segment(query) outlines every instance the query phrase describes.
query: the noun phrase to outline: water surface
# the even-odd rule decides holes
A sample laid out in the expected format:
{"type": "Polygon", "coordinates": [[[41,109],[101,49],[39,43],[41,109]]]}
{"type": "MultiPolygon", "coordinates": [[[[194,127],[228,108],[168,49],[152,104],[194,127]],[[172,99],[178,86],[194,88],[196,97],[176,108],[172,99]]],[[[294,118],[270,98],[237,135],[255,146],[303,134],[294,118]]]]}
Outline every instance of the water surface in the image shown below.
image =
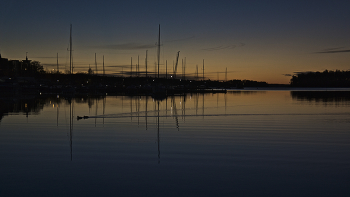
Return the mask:
{"type": "Polygon", "coordinates": [[[225,94],[192,94],[170,97],[159,101],[147,96],[117,96],[66,98],[62,96],[43,96],[39,98],[3,98],[1,104],[0,141],[0,196],[234,196],[349,196],[350,174],[350,109],[350,97],[348,91],[344,91],[246,90],[244,91],[230,91],[225,94]],[[77,116],[85,116],[90,118],[77,120],[77,116]]]}

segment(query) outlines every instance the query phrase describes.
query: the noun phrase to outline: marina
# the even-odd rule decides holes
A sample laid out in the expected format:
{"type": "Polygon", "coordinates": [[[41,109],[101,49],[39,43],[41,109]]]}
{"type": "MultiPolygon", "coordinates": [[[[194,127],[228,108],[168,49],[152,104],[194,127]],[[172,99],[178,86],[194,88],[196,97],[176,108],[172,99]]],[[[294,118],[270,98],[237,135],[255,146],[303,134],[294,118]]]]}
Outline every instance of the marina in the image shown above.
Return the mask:
{"type": "Polygon", "coordinates": [[[350,56],[349,37],[350,1],[117,1],[16,1],[1,1],[0,28],[0,197],[36,197],[40,196],[61,197],[131,196],[154,197],[230,197],[234,196],[255,197],[350,197],[350,171],[350,56]]]}

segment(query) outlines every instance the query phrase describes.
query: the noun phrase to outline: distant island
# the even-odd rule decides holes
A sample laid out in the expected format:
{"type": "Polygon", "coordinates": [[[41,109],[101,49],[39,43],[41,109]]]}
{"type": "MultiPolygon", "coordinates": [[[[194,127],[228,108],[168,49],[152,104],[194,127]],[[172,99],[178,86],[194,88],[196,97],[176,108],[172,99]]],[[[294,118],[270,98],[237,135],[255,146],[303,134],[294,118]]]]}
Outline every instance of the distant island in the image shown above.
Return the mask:
{"type": "Polygon", "coordinates": [[[326,70],[322,72],[310,72],[300,73],[296,75],[293,76],[291,80],[290,85],[294,87],[350,87],[350,71],[339,71],[341,70],[331,71],[326,70]]]}

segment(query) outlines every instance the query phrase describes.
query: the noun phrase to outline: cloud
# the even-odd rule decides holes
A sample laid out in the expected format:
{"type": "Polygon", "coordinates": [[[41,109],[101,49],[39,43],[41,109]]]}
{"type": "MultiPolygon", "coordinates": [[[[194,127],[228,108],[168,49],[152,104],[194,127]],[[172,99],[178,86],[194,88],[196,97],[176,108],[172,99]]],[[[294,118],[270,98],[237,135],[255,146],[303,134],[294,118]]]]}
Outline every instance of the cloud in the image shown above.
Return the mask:
{"type": "Polygon", "coordinates": [[[195,38],[195,36],[189,36],[191,37],[183,38],[174,40],[164,41],[167,42],[174,42],[183,41],[195,38]]]}
{"type": "Polygon", "coordinates": [[[292,72],[297,75],[300,74],[305,74],[315,72],[313,71],[301,71],[297,72],[292,72]]]}
{"type": "Polygon", "coordinates": [[[127,43],[123,44],[107,45],[93,46],[93,48],[111,49],[116,50],[135,50],[144,49],[148,49],[156,47],[156,45],[154,44],[148,44],[130,43],[127,43]]]}
{"type": "Polygon", "coordinates": [[[104,67],[118,68],[130,68],[130,65],[108,65],[110,66],[106,66],[104,67]]]}
{"type": "Polygon", "coordinates": [[[227,46],[220,46],[208,48],[202,49],[203,50],[209,51],[213,51],[227,49],[233,49],[237,46],[233,45],[229,45],[227,46]]]}
{"type": "Polygon", "coordinates": [[[288,77],[293,75],[290,74],[283,74],[281,75],[288,76],[288,77]]]}
{"type": "Polygon", "coordinates": [[[218,74],[216,73],[222,74],[227,73],[231,73],[242,72],[240,71],[226,71],[228,72],[224,71],[214,71],[210,72],[204,72],[207,74],[211,74],[209,73],[214,74],[218,74]]]}
{"type": "MultiPolygon", "coordinates": [[[[55,66],[56,68],[57,64],[55,63],[42,63],[43,66],[55,66]]],[[[62,66],[66,64],[64,64],[59,64],[59,66],[62,66]]]]}
{"type": "Polygon", "coordinates": [[[233,49],[237,47],[242,47],[246,45],[244,43],[240,43],[237,45],[224,45],[208,48],[203,49],[201,50],[212,51],[222,50],[229,49],[233,49]]]}
{"type": "Polygon", "coordinates": [[[345,47],[336,47],[338,48],[333,48],[325,49],[321,51],[315,53],[343,53],[350,52],[350,49],[345,49],[345,47]]]}
{"type": "MultiPolygon", "coordinates": [[[[57,58],[57,56],[39,56],[35,57],[29,57],[27,58],[33,60],[40,59],[57,59],[57,58]]],[[[65,57],[61,57],[59,56],[58,58],[61,59],[65,57]]]]}

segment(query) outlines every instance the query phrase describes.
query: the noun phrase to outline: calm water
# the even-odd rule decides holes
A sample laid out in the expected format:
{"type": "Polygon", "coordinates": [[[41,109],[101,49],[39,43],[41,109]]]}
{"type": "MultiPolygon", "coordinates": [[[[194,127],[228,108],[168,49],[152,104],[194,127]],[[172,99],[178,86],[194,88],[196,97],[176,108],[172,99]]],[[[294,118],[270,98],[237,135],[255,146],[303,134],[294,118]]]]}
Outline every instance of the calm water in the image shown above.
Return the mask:
{"type": "Polygon", "coordinates": [[[159,101],[146,97],[109,96],[96,98],[82,97],[70,99],[55,96],[38,98],[7,98],[1,100],[0,145],[0,196],[350,196],[350,91],[276,91],[245,91],[232,91],[225,94],[190,94],[172,97],[159,101]],[[88,119],[77,120],[77,116],[89,116],[88,119]]]}

